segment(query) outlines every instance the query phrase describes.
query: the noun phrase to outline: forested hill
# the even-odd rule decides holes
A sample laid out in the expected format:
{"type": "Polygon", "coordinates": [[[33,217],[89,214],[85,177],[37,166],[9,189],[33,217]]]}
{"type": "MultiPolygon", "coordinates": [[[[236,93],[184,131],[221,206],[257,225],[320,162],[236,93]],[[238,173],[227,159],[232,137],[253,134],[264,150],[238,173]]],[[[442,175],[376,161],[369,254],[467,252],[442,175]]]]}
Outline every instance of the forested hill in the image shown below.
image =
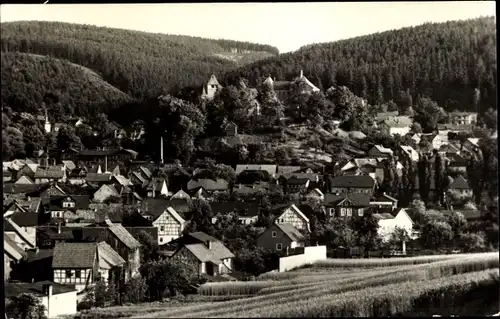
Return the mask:
{"type": "Polygon", "coordinates": [[[119,29],[55,22],[10,22],[1,24],[1,52],[18,52],[45,55],[67,60],[97,72],[104,80],[123,92],[135,98],[157,97],[162,94],[174,92],[186,86],[199,85],[213,73],[219,74],[246,63],[254,62],[259,59],[276,55],[279,53],[277,48],[265,45],[227,40],[215,40],[186,36],[157,34],[119,29]]]}
{"type": "Polygon", "coordinates": [[[480,111],[491,107],[496,109],[496,78],[497,74],[496,55],[496,24],[494,16],[476,19],[438,23],[432,23],[329,43],[309,45],[293,52],[253,63],[227,73],[221,80],[229,83],[234,82],[240,77],[245,77],[254,85],[264,77],[271,75],[277,79],[291,79],[297,76],[302,68],[310,81],[322,88],[326,89],[333,84],[345,85],[357,95],[368,99],[370,104],[379,104],[392,100],[397,103],[408,98],[408,93],[415,99],[419,94],[428,96],[449,112],[454,109],[472,111],[476,109],[475,101],[478,101],[480,111]],[[479,95],[475,89],[479,88],[479,95]]]}

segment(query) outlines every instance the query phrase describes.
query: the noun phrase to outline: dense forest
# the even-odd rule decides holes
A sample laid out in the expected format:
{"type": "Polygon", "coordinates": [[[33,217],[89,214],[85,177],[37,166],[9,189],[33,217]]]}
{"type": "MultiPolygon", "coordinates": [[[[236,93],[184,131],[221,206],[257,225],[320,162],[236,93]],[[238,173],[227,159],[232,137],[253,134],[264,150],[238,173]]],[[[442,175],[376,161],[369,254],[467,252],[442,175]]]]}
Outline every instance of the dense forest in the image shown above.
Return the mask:
{"type": "Polygon", "coordinates": [[[329,43],[309,45],[296,51],[259,61],[229,72],[221,79],[227,83],[236,83],[240,77],[248,79],[251,84],[255,85],[265,77],[270,75],[276,79],[289,80],[297,76],[300,70],[304,70],[304,75],[321,89],[325,90],[334,84],[347,86],[354,94],[367,99],[371,105],[378,105],[392,100],[399,106],[401,100],[410,98],[414,100],[419,96],[428,96],[446,110],[485,111],[489,108],[496,108],[496,79],[497,75],[496,54],[496,25],[494,16],[483,18],[442,23],[431,23],[329,43]]]}
{"type": "MultiPolygon", "coordinates": [[[[39,54],[67,60],[71,62],[88,68],[98,73],[104,80],[130,96],[140,99],[158,96],[162,94],[174,92],[188,85],[200,85],[213,73],[218,74],[235,68],[243,63],[253,62],[266,56],[278,55],[278,49],[270,46],[229,40],[213,40],[196,37],[156,34],[128,30],[55,22],[38,22],[17,22],[1,23],[1,51],[39,54]],[[233,49],[240,51],[253,51],[239,54],[245,57],[237,60],[220,57],[222,53],[230,54],[233,49]]],[[[70,81],[70,78],[63,78],[61,82],[70,81]]],[[[37,77],[32,69],[31,77],[37,77]]],[[[43,96],[45,92],[37,92],[43,96]]],[[[14,109],[19,105],[11,105],[14,109]]]]}
{"type": "Polygon", "coordinates": [[[103,80],[93,71],[66,61],[45,56],[31,54],[10,52],[1,54],[1,75],[2,85],[1,90],[2,106],[9,106],[19,112],[27,112],[37,115],[44,115],[43,104],[51,116],[51,121],[61,121],[64,116],[76,116],[93,117],[99,112],[108,113],[111,108],[115,108],[132,101],[132,98],[103,80]]]}

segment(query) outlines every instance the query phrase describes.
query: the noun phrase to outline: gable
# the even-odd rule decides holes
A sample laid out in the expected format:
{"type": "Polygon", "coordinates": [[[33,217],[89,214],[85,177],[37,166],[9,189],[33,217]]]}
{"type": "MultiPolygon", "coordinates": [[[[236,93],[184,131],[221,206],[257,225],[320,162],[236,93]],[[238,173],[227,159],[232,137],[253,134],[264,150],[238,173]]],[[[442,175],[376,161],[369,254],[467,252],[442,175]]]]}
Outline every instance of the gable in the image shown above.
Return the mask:
{"type": "Polygon", "coordinates": [[[306,222],[309,223],[309,219],[293,204],[285,210],[278,218],[278,219],[287,218],[291,217],[296,216],[300,218],[306,222]]]}

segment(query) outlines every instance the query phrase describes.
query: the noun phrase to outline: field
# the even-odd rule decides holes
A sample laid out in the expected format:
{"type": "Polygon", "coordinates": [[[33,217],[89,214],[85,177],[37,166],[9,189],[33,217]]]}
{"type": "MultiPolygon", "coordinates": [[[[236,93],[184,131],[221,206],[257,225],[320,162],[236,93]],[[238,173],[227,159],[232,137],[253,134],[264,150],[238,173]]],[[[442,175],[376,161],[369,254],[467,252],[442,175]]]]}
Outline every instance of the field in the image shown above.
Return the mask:
{"type": "Polygon", "coordinates": [[[312,317],[337,316],[430,316],[437,314],[445,316],[452,315],[491,315],[499,312],[499,260],[498,253],[475,254],[447,255],[407,258],[343,260],[339,259],[331,259],[315,263],[304,268],[284,273],[270,273],[262,275],[255,281],[206,284],[200,287],[199,294],[191,303],[160,303],[102,309],[93,309],[81,315],[82,318],[101,317],[163,318],[196,317],[312,317]]]}

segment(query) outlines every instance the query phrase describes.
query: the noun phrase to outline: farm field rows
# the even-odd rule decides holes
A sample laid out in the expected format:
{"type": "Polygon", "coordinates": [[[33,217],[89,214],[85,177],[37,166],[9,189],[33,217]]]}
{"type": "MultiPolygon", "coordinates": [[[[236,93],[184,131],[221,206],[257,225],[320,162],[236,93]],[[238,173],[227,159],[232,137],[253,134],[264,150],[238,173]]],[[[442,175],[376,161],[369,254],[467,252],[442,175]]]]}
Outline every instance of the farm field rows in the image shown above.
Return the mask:
{"type": "MultiPolygon", "coordinates": [[[[213,317],[293,317],[326,316],[427,316],[435,314],[484,315],[498,312],[499,268],[499,260],[498,253],[482,253],[408,258],[350,260],[332,259],[315,263],[305,268],[283,273],[266,273],[255,281],[243,282],[211,283],[200,286],[199,297],[212,298],[236,298],[231,300],[204,302],[194,304],[169,306],[149,308],[143,311],[131,310],[129,316],[123,309],[120,317],[146,318],[213,317]]],[[[140,309],[141,305],[134,306],[140,309]]]]}

